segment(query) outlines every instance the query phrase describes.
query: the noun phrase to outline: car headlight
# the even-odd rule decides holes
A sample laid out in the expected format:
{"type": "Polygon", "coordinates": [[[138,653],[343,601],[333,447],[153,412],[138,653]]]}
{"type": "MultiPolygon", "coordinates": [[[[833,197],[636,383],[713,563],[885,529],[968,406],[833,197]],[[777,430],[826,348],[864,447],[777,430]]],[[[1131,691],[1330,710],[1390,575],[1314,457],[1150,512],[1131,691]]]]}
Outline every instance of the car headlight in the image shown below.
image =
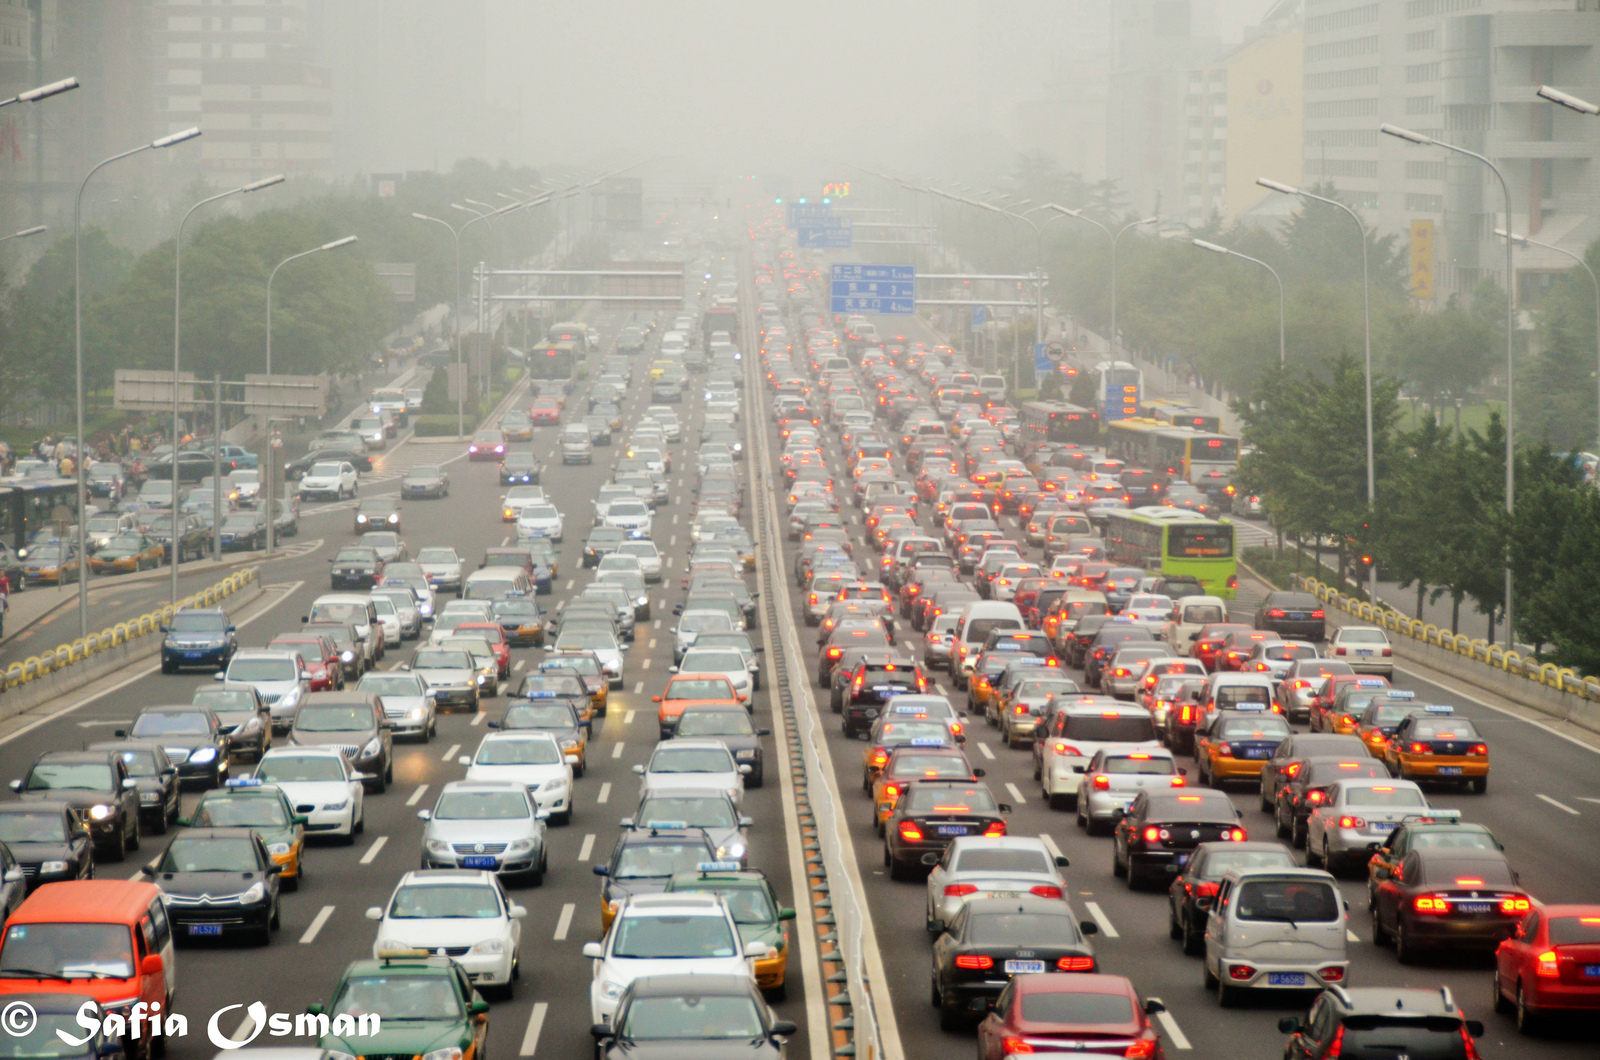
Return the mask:
{"type": "Polygon", "coordinates": [[[505,942],[500,939],[487,939],[473,946],[469,952],[474,955],[480,955],[501,954],[505,952],[505,942]]]}
{"type": "Polygon", "coordinates": [[[487,675],[482,674],[478,674],[476,680],[479,685],[485,684],[487,680],[487,675]]]}
{"type": "Polygon", "coordinates": [[[620,983],[610,980],[602,980],[600,984],[600,994],[603,999],[608,1000],[614,1000],[618,999],[625,988],[625,984],[620,983]]]}
{"type": "Polygon", "coordinates": [[[438,854],[448,854],[452,852],[449,843],[442,840],[430,839],[425,842],[425,848],[429,853],[438,854]]]}
{"type": "Polygon", "coordinates": [[[354,661],[354,652],[351,650],[346,650],[340,653],[340,660],[346,663],[350,663],[354,661]]]}
{"type": "Polygon", "coordinates": [[[515,840],[510,843],[508,849],[511,851],[527,851],[532,849],[534,845],[533,840],[524,838],[515,840]]]}
{"type": "Polygon", "coordinates": [[[43,861],[40,866],[40,872],[46,874],[62,872],[66,871],[68,867],[68,863],[64,860],[43,861]]]}
{"type": "Polygon", "coordinates": [[[392,524],[397,524],[399,520],[397,513],[391,513],[388,517],[388,521],[392,524]]]}
{"type": "Polygon", "coordinates": [[[356,523],[364,523],[368,521],[368,517],[364,514],[358,514],[355,518],[356,523]]]}
{"type": "Polygon", "coordinates": [[[649,601],[647,596],[639,596],[636,600],[637,606],[645,606],[649,601]]]}
{"type": "Polygon", "coordinates": [[[433,607],[431,603],[423,602],[418,605],[419,614],[424,617],[432,616],[433,611],[433,607]]]}
{"type": "Polygon", "coordinates": [[[406,713],[406,719],[410,721],[417,721],[423,718],[425,711],[425,707],[417,706],[406,713]]]}
{"type": "Polygon", "coordinates": [[[560,743],[560,747],[563,753],[575,753],[579,750],[580,744],[575,740],[569,740],[560,743]]]}
{"type": "Polygon", "coordinates": [[[355,1056],[346,1052],[335,1050],[329,1050],[326,1052],[327,1060],[358,1060],[355,1056]]]}
{"type": "Polygon", "coordinates": [[[742,859],[746,851],[746,845],[739,841],[731,841],[718,848],[717,854],[718,859],[728,859],[733,860],[742,859]]]}
{"type": "Polygon", "coordinates": [[[565,777],[557,777],[546,781],[540,785],[538,790],[543,791],[554,791],[566,788],[567,784],[565,777]]]}
{"type": "Polygon", "coordinates": [[[265,887],[264,882],[258,881],[245,891],[240,897],[241,904],[253,904],[262,901],[265,897],[265,887]]]}
{"type": "Polygon", "coordinates": [[[207,763],[213,761],[216,757],[217,753],[215,747],[205,747],[197,750],[189,757],[189,761],[194,763],[201,764],[207,763]]]}
{"type": "Polygon", "coordinates": [[[431,1051],[424,1054],[422,1060],[461,1060],[463,1053],[462,1049],[458,1047],[450,1047],[431,1051]]]}
{"type": "Polygon", "coordinates": [[[268,845],[267,849],[270,855],[277,857],[287,856],[291,851],[291,844],[284,842],[277,842],[268,845]]]}
{"type": "Polygon", "coordinates": [[[382,747],[381,740],[377,737],[373,737],[363,748],[361,753],[363,757],[371,757],[381,753],[382,747]]]}
{"type": "MultiPolygon", "coordinates": [[[[290,708],[298,705],[301,693],[298,687],[284,694],[278,701],[278,705],[285,708],[290,708]]],[[[347,651],[346,656],[351,655],[347,651]]]]}
{"type": "Polygon", "coordinates": [[[88,812],[89,817],[96,821],[103,821],[108,819],[114,815],[115,811],[115,807],[108,804],[98,804],[91,806],[88,812]]]}
{"type": "Polygon", "coordinates": [[[345,810],[350,804],[348,799],[330,803],[322,805],[322,810],[330,812],[340,812],[345,810]]]}

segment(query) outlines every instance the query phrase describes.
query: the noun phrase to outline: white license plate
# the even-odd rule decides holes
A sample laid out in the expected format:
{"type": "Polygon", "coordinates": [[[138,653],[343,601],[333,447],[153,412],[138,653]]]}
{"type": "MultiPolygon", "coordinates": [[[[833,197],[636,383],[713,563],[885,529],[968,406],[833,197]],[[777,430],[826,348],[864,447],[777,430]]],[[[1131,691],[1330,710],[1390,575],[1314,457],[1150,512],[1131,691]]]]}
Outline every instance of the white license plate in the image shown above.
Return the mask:
{"type": "Polygon", "coordinates": [[[1373,652],[1371,649],[1356,649],[1356,655],[1364,657],[1368,657],[1372,656],[1373,652]]]}
{"type": "Polygon", "coordinates": [[[1045,971],[1045,962],[1041,960],[1007,960],[1004,964],[1004,969],[1007,974],[1041,973],[1045,971]]]}
{"type": "Polygon", "coordinates": [[[1306,973],[1270,972],[1268,976],[1268,986],[1306,986],[1306,973]]]}

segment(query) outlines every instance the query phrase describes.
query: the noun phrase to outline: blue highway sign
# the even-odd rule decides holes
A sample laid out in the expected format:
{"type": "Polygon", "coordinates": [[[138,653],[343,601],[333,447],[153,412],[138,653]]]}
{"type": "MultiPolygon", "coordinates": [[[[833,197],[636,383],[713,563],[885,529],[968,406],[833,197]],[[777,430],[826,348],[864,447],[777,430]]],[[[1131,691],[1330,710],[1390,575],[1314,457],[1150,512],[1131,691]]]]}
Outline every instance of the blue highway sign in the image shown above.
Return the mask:
{"type": "Polygon", "coordinates": [[[831,313],[888,314],[910,315],[915,309],[915,267],[910,265],[835,264],[831,269],[831,313]]]}
{"type": "Polygon", "coordinates": [[[833,217],[830,204],[789,203],[787,213],[787,228],[798,228],[806,224],[813,224],[825,221],[833,217]]]}
{"type": "Polygon", "coordinates": [[[850,218],[828,218],[820,221],[803,223],[797,227],[797,246],[804,248],[847,249],[853,245],[853,228],[850,218]]]}

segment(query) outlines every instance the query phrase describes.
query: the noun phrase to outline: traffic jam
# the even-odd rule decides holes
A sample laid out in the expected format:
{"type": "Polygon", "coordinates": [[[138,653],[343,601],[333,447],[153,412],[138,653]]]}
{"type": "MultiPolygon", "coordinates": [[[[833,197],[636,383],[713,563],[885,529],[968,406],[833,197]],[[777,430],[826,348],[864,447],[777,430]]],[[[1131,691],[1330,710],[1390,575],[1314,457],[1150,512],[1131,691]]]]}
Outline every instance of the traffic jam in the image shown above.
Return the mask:
{"type": "MultiPolygon", "coordinates": [[[[1238,444],[1166,407],[1110,430],[1091,409],[1049,400],[1012,401],[1006,377],[976,369],[926,325],[829,313],[825,262],[768,219],[698,262],[681,311],[614,313],[556,325],[492,424],[375,484],[363,447],[336,436],[294,466],[300,519],[322,518],[330,544],[298,567],[281,612],[185,608],[167,628],[158,672],[89,712],[15,767],[0,826],[6,924],[0,943],[0,992],[37,1015],[17,1057],[202,1056],[199,1030],[223,1006],[259,999],[289,1020],[307,1059],[475,1060],[495,1054],[630,1057],[827,1055],[822,982],[803,972],[799,847],[779,691],[820,721],[884,968],[903,1056],[1279,1054],[1295,1058],[1553,1056],[1600,1003],[1600,904],[1556,904],[1525,886],[1488,784],[1500,740],[1480,711],[1404,679],[1381,627],[1337,623],[1314,596],[1260,588],[1235,557],[1252,505],[1226,482],[1238,444]],[[758,536],[755,506],[772,500],[779,525],[758,536]]],[[[241,1007],[220,1023],[230,1046],[269,1044],[241,1007]]],[[[389,411],[375,394],[371,426],[381,437],[389,411]]]]}

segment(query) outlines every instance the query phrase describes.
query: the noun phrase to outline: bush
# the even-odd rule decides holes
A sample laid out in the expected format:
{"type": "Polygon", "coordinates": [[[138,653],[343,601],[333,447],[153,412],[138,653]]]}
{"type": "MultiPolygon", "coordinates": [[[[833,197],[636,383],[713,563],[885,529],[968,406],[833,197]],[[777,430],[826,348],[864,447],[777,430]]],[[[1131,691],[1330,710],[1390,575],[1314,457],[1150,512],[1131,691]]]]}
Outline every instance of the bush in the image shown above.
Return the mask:
{"type": "Polygon", "coordinates": [[[423,413],[437,413],[454,412],[454,402],[450,399],[447,372],[441,369],[432,372],[424,390],[422,405],[423,413]]]}
{"type": "MultiPolygon", "coordinates": [[[[422,414],[414,418],[414,434],[419,437],[456,436],[458,432],[458,419],[456,413],[452,412],[447,414],[422,414]]],[[[468,433],[476,429],[477,417],[472,410],[466,410],[465,428],[468,433]]]]}

